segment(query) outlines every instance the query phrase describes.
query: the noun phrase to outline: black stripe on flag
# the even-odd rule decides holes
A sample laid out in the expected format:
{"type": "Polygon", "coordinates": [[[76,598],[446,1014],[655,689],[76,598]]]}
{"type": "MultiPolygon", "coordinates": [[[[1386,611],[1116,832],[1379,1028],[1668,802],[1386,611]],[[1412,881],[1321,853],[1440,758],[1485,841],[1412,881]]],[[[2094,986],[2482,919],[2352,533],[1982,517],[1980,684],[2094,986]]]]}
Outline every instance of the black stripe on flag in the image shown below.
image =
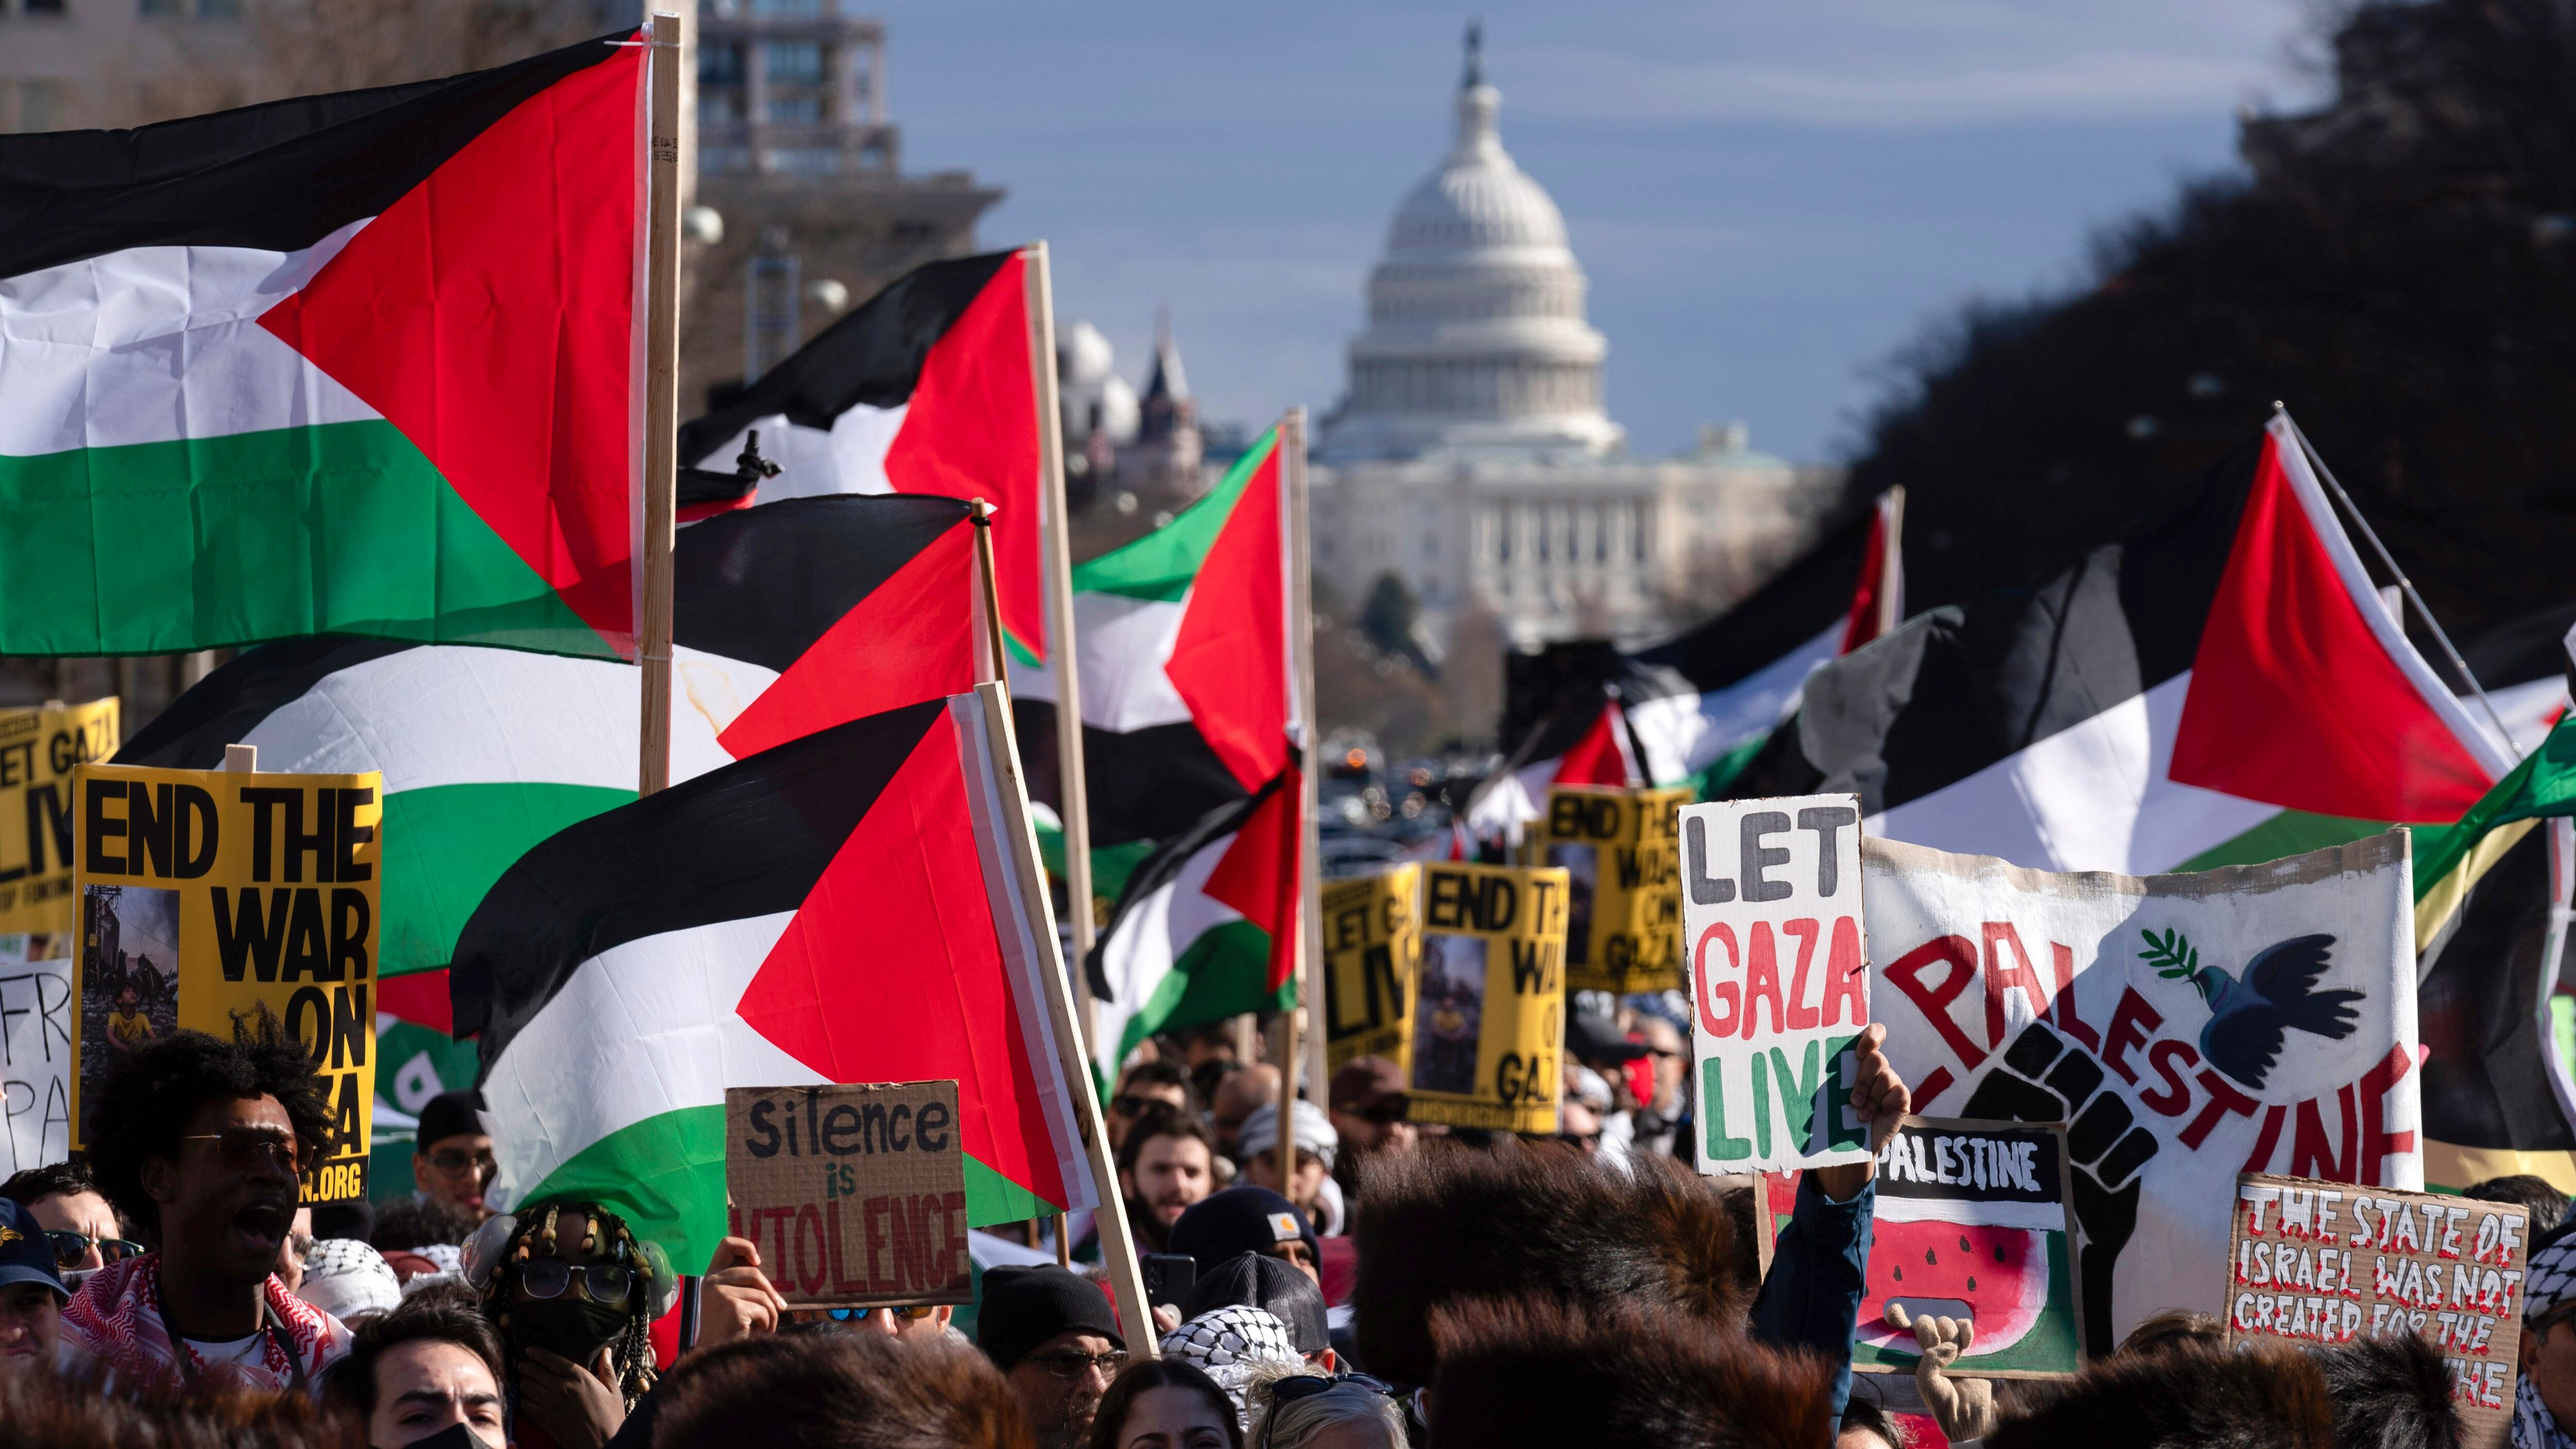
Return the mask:
{"type": "Polygon", "coordinates": [[[142,246],[224,246],[291,252],[309,247],[348,223],[377,215],[519,104],[560,80],[620,53],[611,43],[631,37],[621,32],[496,68],[440,80],[291,99],[127,130],[70,131],[0,137],[0,278],[142,246]]]}
{"type": "Polygon", "coordinates": [[[829,431],[835,419],[857,405],[890,408],[909,401],[929,352],[1014,253],[1004,251],[930,263],[904,275],[816,336],[721,407],[681,425],[678,460],[688,466],[706,465],[710,455],[760,418],[782,414],[793,424],[829,431]]]}
{"type": "Polygon", "coordinates": [[[1124,924],[1132,909],[1172,882],[1191,858],[1210,845],[1238,832],[1268,798],[1281,789],[1288,776],[1284,771],[1254,793],[1211,810],[1176,835],[1164,840],[1129,876],[1108,921],[1084,964],[1093,991],[1100,1000],[1116,1000],[1106,976],[1102,953],[1124,924]]]}
{"type": "Polygon", "coordinates": [[[1720,616],[1670,640],[1627,656],[1634,665],[1649,669],[1670,669],[1699,693],[1722,689],[1768,667],[1848,616],[1865,566],[1878,513],[1874,502],[1771,581],[1720,616]]]}
{"type": "Polygon", "coordinates": [[[688,648],[784,671],[845,615],[937,538],[966,519],[971,506],[962,500],[922,495],[837,495],[796,499],[712,516],[681,532],[674,552],[675,640],[688,648]]]}
{"type": "MultiPolygon", "coordinates": [[[[1171,837],[1191,829],[1206,813],[1244,798],[1241,785],[1194,725],[1176,723],[1120,733],[1086,726],[1083,733],[1090,844],[1095,848],[1171,837]]],[[[1062,813],[1057,764],[1056,706],[1049,700],[1013,700],[1014,725],[1032,796],[1062,813]]]]}
{"type": "MultiPolygon", "coordinates": [[[[811,734],[570,826],[528,850],[492,887],[459,933],[450,979],[456,1037],[482,1033],[482,1060],[490,1064],[586,961],[620,944],[675,930],[795,910],[948,703],[944,698],[896,709],[811,734]]],[[[921,802],[926,809],[956,809],[959,802],[921,802]]]]}
{"type": "Polygon", "coordinates": [[[223,765],[226,745],[247,740],[254,728],[271,714],[303,696],[331,674],[419,646],[398,641],[327,635],[268,643],[246,651],[213,670],[124,742],[111,763],[187,769],[215,769],[223,765]]]}
{"type": "Polygon", "coordinates": [[[1804,761],[1757,759],[1736,790],[1793,788],[1803,773],[1813,790],[1859,792],[1865,814],[1877,813],[1941,789],[2190,670],[2249,495],[2263,438],[2259,432],[2159,510],[2131,524],[2120,537],[2024,586],[1993,590],[1968,604],[1934,609],[1808,677],[1795,736],[1804,761]]]}

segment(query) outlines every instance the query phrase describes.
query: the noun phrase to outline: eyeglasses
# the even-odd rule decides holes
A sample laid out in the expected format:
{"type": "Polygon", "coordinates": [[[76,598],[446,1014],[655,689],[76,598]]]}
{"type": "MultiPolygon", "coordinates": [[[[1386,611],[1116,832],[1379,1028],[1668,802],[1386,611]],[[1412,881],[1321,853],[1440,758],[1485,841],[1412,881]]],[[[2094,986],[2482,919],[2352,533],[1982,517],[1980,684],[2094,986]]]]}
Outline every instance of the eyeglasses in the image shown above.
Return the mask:
{"type": "MultiPolygon", "coordinates": [[[[910,1321],[918,1321],[933,1316],[936,1311],[936,1305],[904,1305],[889,1307],[884,1310],[895,1317],[910,1321]]],[[[868,1308],[834,1308],[826,1310],[831,1319],[844,1322],[863,1321],[877,1310],[868,1308]]]]}
{"type": "Polygon", "coordinates": [[[1687,1054],[1682,1050],[1649,1045],[1647,1049],[1649,1054],[1657,1058],[1672,1059],[1681,1059],[1687,1054]]]}
{"type": "Polygon", "coordinates": [[[1407,1121],[1410,1103],[1404,1098],[1396,1098],[1391,1101],[1374,1104],[1364,1109],[1346,1114],[1373,1125],[1382,1126],[1407,1121]]]}
{"type": "Polygon", "coordinates": [[[215,1143],[215,1155],[223,1165],[236,1171],[247,1171],[264,1163],[299,1178],[314,1156],[314,1148],[292,1134],[272,1129],[235,1127],[213,1134],[183,1135],[176,1139],[181,1142],[208,1141],[215,1143]]]}
{"type": "Polygon", "coordinates": [[[429,1154],[428,1159],[433,1168],[443,1175],[450,1177],[461,1176],[471,1168],[479,1175],[489,1176],[497,1172],[497,1159],[490,1149],[473,1152],[450,1148],[429,1154]]]}
{"type": "Polygon", "coordinates": [[[1097,1355],[1085,1354],[1078,1350],[1068,1349],[1033,1357],[1030,1361],[1036,1363],[1053,1376],[1065,1380],[1075,1380],[1096,1368],[1106,1377],[1115,1377],[1128,1360],[1129,1354],[1123,1350],[1113,1350],[1097,1355]]]}
{"type": "Polygon", "coordinates": [[[577,1269],[559,1258],[529,1258],[518,1266],[518,1279],[532,1298],[553,1299],[563,1295],[578,1273],[583,1283],[586,1296],[593,1302],[610,1305],[623,1304],[636,1287],[632,1270],[624,1264],[593,1264],[577,1269]]]}
{"type": "Polygon", "coordinates": [[[46,1230],[45,1235],[59,1269],[74,1269],[80,1267],[93,1246],[100,1252],[103,1262],[112,1264],[138,1256],[147,1250],[141,1243],[116,1238],[95,1238],[70,1230],[46,1230]]]}

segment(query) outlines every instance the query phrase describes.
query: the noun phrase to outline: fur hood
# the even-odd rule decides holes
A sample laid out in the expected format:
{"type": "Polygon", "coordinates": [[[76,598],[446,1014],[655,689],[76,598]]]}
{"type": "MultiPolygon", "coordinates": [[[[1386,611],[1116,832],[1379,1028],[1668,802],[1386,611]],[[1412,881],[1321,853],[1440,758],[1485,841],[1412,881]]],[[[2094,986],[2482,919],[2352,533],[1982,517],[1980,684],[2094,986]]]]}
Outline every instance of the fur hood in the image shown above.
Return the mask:
{"type": "Polygon", "coordinates": [[[2362,1339],[2348,1345],[2312,1350],[2324,1374],[2338,1420],[2338,1444],[2344,1449],[2459,1449],[2462,1430],[2451,1399],[2451,1377],[2438,1350],[2420,1334],[2402,1333],[2362,1339]]]}
{"type": "Polygon", "coordinates": [[[1631,1305],[1581,1311],[1544,1298],[1486,1299],[1444,1307],[1432,1316],[1432,1332],[1441,1354],[1428,1393],[1431,1449],[1543,1449],[1576,1444],[1589,1449],[1827,1449],[1832,1433],[1829,1403],[1831,1368],[1820,1358],[1761,1346],[1742,1333],[1710,1333],[1704,1324],[1669,1309],[1631,1305]]]}
{"type": "Polygon", "coordinates": [[[1357,1275],[1351,1299],[1358,1356],[1373,1372],[1409,1384],[1428,1384],[1438,1358],[1430,1326],[1434,1310],[1475,1298],[1546,1298],[1588,1318],[1627,1305],[1664,1312],[1740,1335],[1749,1305],[1749,1287],[1738,1284],[1737,1233],[1718,1189],[1666,1158],[1639,1157],[1626,1172],[1564,1151],[1531,1151],[1509,1143],[1491,1151],[1438,1148],[1426,1142],[1424,1151],[1372,1160],[1356,1216],[1357,1275]]]}
{"type": "Polygon", "coordinates": [[[2153,1354],[2116,1356],[2081,1372],[2043,1408],[2005,1423],[1984,1440],[1987,1449],[2054,1449],[2071,1443],[2089,1449],[2337,1449],[2337,1425],[2326,1377],[2317,1360],[2285,1344],[2262,1340],[2235,1350],[2182,1343],[2153,1354]]]}

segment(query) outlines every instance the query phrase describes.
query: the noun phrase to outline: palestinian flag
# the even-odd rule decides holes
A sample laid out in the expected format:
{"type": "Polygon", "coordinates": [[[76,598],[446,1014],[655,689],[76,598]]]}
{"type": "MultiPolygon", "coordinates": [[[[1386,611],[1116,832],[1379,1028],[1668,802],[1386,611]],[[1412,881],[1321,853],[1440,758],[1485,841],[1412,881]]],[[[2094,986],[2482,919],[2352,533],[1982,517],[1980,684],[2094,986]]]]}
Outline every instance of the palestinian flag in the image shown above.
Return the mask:
{"type": "Polygon", "coordinates": [[[1044,903],[1024,896],[1007,830],[1027,831],[1013,778],[995,768],[1008,723],[971,694],[914,704],[820,731],[564,829],[527,852],[493,886],[460,935],[452,981],[457,1031],[480,1034],[482,1090],[496,1122],[500,1201],[571,1192],[617,1205],[686,1272],[702,1270],[726,1228],[724,1093],[727,1087],[954,1079],[958,1086],[970,1222],[979,1225],[1096,1206],[1080,1129],[1090,1087],[1066,1074],[1045,982],[1060,958],[1036,933],[1044,903]]]}
{"type": "Polygon", "coordinates": [[[1728,612],[1666,642],[1632,653],[1561,645],[1556,658],[1514,664],[1518,695],[1507,709],[1508,762],[1469,808],[1469,827],[1482,838],[1506,835],[1541,816],[1550,785],[1696,784],[1703,798],[1714,798],[1799,704],[1802,685],[1812,671],[1892,630],[1903,617],[1902,490],[1894,488],[1728,612]]]}
{"type": "Polygon", "coordinates": [[[2504,742],[2483,730],[2416,651],[2376,591],[2320,488],[2297,431],[2283,414],[2248,448],[2215,466],[2203,483],[2110,543],[2029,585],[1930,612],[1808,677],[1796,730],[1784,730],[1735,783],[1738,794],[1858,791],[1871,834],[2043,869],[2144,875],[2263,861],[2405,825],[2457,821],[2512,764],[2504,742]]]}
{"type": "MultiPolygon", "coordinates": [[[[1213,489],[1162,529],[1074,570],[1074,601],[1084,709],[1084,746],[1093,844],[1111,851],[1148,838],[1160,842],[1130,873],[1092,957],[1095,1052],[1108,1076],[1144,1036],[1291,1002],[1304,806],[1302,765],[1290,735],[1300,717],[1290,629],[1302,623],[1293,607],[1288,510],[1278,430],[1272,429],[1213,489]]],[[[1013,687],[1032,778],[1053,779],[1054,679],[1041,671],[1015,671],[1013,687]]]]}
{"type": "MultiPolygon", "coordinates": [[[[1259,791],[1287,762],[1284,722],[1295,719],[1288,640],[1283,479],[1277,428],[1272,429],[1206,494],[1152,534],[1074,567],[1072,574],[1091,844],[1095,850],[1187,833],[1210,812],[1259,791]]],[[[1054,800],[1057,687],[1051,670],[1014,668],[1011,679],[1017,727],[1035,796],[1054,800]]]]}
{"type": "Polygon", "coordinates": [[[2576,723],[2562,722],[2456,825],[2414,829],[2419,1024],[2428,1053],[2422,1085],[2427,1182],[2457,1189],[2494,1176],[2531,1173],[2567,1191],[2576,1186],[2576,1081],[2569,1076],[2570,998],[2556,994],[2566,950],[2565,912],[2576,871],[2576,836],[2565,817],[2576,814],[2576,723]]]}
{"type": "Polygon", "coordinates": [[[1041,543],[1043,518],[1053,505],[1044,496],[1036,366],[1053,366],[1032,343],[1029,262],[1024,252],[1006,251],[930,263],[907,274],[834,323],[716,410],[682,425],[678,458],[700,478],[730,472],[754,429],[762,452],[781,472],[727,498],[711,487],[693,511],[829,494],[894,493],[984,499],[998,508],[994,540],[999,608],[1013,654],[1028,664],[1045,659],[1041,543]]]}
{"type": "MultiPolygon", "coordinates": [[[[118,763],[217,768],[227,742],[258,745],[262,768],[295,771],[380,770],[384,773],[382,971],[387,977],[446,968],[460,930],[504,871],[532,846],[569,825],[635,800],[641,698],[635,670],[621,665],[463,646],[418,645],[334,636],[267,644],[219,667],[124,744],[118,763]]],[[[725,515],[680,532],[675,553],[675,660],[671,742],[672,778],[681,781],[851,718],[972,688],[978,648],[971,526],[963,503],[926,497],[803,499],[725,515]]]]}
{"type": "Polygon", "coordinates": [[[332,632],[616,659],[634,654],[642,385],[643,47],[611,37],[449,80],[290,100],[140,128],[0,137],[0,293],[10,405],[0,416],[0,654],[87,655],[181,651],[332,632]]]}

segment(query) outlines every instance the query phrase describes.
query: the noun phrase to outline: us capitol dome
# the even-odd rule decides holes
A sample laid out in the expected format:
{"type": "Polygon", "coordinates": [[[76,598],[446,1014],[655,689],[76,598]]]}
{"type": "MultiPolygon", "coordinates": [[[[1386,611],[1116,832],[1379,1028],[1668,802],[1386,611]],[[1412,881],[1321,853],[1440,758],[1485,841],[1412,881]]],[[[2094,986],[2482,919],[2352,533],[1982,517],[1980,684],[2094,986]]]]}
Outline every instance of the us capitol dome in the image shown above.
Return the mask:
{"type": "Polygon", "coordinates": [[[1478,31],[1471,26],[1451,148],[1399,204],[1367,288],[1367,327],[1349,343],[1347,392],[1317,428],[1312,506],[1316,568],[1351,611],[1390,573],[1412,592],[1435,650],[1463,615],[1490,615],[1509,642],[1522,648],[1571,637],[1613,637],[1629,644],[1724,606],[1794,548],[1812,499],[1829,488],[1831,476],[1752,451],[1742,424],[1703,429],[1699,448],[1679,459],[1633,458],[1604,398],[1605,337],[1585,320],[1586,281],[1555,200],[1505,150],[1500,133],[1501,92],[1486,80],[1478,31]]]}

